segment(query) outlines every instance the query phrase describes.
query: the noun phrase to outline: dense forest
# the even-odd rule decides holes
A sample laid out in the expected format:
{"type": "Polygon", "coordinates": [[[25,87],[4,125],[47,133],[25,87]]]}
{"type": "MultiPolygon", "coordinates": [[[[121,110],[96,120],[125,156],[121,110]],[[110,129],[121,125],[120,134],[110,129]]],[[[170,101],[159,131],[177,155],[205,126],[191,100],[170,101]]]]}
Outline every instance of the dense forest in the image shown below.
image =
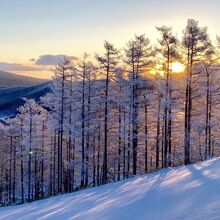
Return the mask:
{"type": "Polygon", "coordinates": [[[172,28],[166,26],[156,27],[159,34],[156,47],[152,44],[146,35],[136,35],[119,50],[112,44],[106,41],[104,45],[103,54],[97,54],[95,58],[85,53],[82,59],[70,57],[65,57],[53,68],[52,90],[38,102],[32,99],[25,99],[25,104],[18,109],[18,114],[0,124],[0,205],[6,205],[29,202],[55,195],[75,191],[89,187],[93,187],[158,170],[162,168],[189,164],[220,155],[219,125],[220,119],[220,81],[218,64],[220,39],[212,42],[205,27],[200,27],[197,21],[189,19],[180,39],[174,34],[172,28]],[[172,67],[174,63],[178,63],[185,67],[183,71],[176,71],[172,67]]]}

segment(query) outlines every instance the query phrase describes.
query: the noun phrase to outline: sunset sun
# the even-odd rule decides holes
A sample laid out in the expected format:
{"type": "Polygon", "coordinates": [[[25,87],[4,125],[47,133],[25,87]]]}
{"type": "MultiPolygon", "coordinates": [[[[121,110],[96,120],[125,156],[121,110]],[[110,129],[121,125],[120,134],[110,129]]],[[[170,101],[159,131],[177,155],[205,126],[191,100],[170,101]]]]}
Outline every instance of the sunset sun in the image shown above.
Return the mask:
{"type": "Polygon", "coordinates": [[[175,62],[171,64],[171,70],[175,73],[179,73],[184,71],[185,67],[184,65],[178,62],[175,62]]]}

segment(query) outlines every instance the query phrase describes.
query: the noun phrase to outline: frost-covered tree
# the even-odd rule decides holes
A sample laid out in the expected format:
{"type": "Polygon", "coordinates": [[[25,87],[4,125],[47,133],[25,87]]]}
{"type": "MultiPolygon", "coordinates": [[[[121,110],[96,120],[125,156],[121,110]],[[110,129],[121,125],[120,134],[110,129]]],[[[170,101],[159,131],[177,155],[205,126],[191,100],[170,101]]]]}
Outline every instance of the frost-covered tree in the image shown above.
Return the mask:
{"type": "Polygon", "coordinates": [[[103,75],[104,75],[105,83],[105,95],[104,106],[105,104],[104,113],[104,143],[103,164],[103,172],[102,181],[103,183],[107,183],[108,179],[108,127],[109,117],[108,119],[109,109],[109,86],[110,80],[114,77],[116,66],[118,62],[119,55],[119,51],[114,47],[114,45],[106,41],[104,44],[105,52],[106,53],[102,56],[97,55],[96,58],[100,65],[100,70],[103,75]]]}
{"type": "Polygon", "coordinates": [[[189,164],[190,162],[191,133],[192,123],[192,118],[193,98],[193,87],[194,79],[197,75],[197,71],[195,71],[195,65],[203,60],[207,56],[212,52],[211,42],[210,41],[207,32],[207,28],[199,27],[198,22],[192,19],[189,19],[186,28],[185,27],[182,43],[184,49],[184,53],[187,72],[186,77],[185,101],[185,115],[184,136],[185,164],[189,164]]]}
{"type": "Polygon", "coordinates": [[[125,51],[125,62],[128,66],[129,70],[129,76],[131,81],[132,95],[131,99],[132,99],[131,111],[132,119],[132,127],[131,136],[133,152],[133,175],[136,175],[137,171],[137,158],[138,136],[138,131],[139,103],[139,97],[138,99],[139,94],[138,93],[140,85],[140,79],[142,78],[142,74],[146,73],[147,68],[148,68],[152,61],[152,50],[151,48],[149,39],[144,36],[146,35],[142,35],[138,36],[135,36],[135,39],[128,42],[125,51]]]}

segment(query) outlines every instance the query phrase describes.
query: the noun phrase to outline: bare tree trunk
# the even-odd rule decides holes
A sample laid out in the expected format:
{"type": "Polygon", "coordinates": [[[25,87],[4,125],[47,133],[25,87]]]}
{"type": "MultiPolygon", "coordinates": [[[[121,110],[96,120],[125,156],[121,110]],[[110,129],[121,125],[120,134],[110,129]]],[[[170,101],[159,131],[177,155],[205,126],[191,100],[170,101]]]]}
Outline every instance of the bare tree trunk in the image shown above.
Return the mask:
{"type": "Polygon", "coordinates": [[[168,149],[169,155],[168,162],[168,166],[171,166],[172,164],[171,158],[172,154],[172,87],[171,82],[172,84],[171,79],[171,73],[169,73],[169,102],[168,119],[168,149]]]}
{"type": "Polygon", "coordinates": [[[20,162],[21,160],[20,165],[20,170],[21,174],[20,172],[21,184],[21,203],[24,203],[24,172],[23,157],[23,142],[22,144],[23,138],[23,121],[21,121],[20,137],[20,162]]]}
{"type": "Polygon", "coordinates": [[[9,169],[9,191],[8,189],[9,195],[9,204],[13,203],[12,202],[12,161],[13,145],[13,138],[11,133],[10,138],[10,154],[9,169]]]}
{"type": "Polygon", "coordinates": [[[54,133],[54,146],[53,153],[54,151],[53,160],[53,194],[57,193],[56,182],[56,175],[57,177],[56,172],[56,158],[57,154],[56,151],[57,139],[57,135],[55,130],[54,133]]]}
{"type": "Polygon", "coordinates": [[[184,159],[185,165],[190,164],[190,151],[191,133],[191,120],[192,102],[192,87],[191,89],[192,83],[192,71],[193,59],[192,54],[190,54],[189,48],[188,50],[188,70],[187,81],[186,90],[185,109],[185,123],[184,146],[184,159]]]}
{"type": "Polygon", "coordinates": [[[53,142],[54,137],[53,136],[51,132],[50,145],[50,161],[49,176],[50,176],[49,179],[49,195],[52,196],[53,194],[53,147],[52,147],[54,143],[53,142]]]}
{"type": "Polygon", "coordinates": [[[104,147],[103,164],[103,174],[102,181],[103,183],[107,183],[108,179],[108,175],[107,177],[108,171],[108,149],[107,151],[108,145],[108,101],[109,83],[109,66],[107,66],[106,76],[105,89],[105,102],[104,119],[104,147]]]}
{"type": "Polygon", "coordinates": [[[130,117],[130,112],[129,114],[129,120],[128,135],[128,139],[127,137],[128,141],[127,139],[128,146],[127,153],[127,173],[126,177],[128,178],[130,175],[130,154],[131,140],[130,141],[131,137],[131,133],[130,135],[131,131],[129,130],[131,130],[130,117]]]}
{"type": "Polygon", "coordinates": [[[149,172],[148,171],[148,106],[146,105],[144,106],[145,112],[145,173],[149,172]]]}
{"type": "Polygon", "coordinates": [[[99,123],[98,130],[98,145],[97,160],[97,185],[100,185],[100,155],[101,141],[101,130],[100,125],[99,123]]]}
{"type": "Polygon", "coordinates": [[[61,97],[60,122],[58,141],[58,176],[58,193],[61,193],[63,188],[63,138],[64,128],[63,130],[64,124],[64,104],[65,86],[65,67],[62,67],[62,76],[61,93],[61,97]]]}
{"type": "Polygon", "coordinates": [[[160,119],[161,103],[161,98],[159,97],[158,107],[157,120],[157,127],[156,142],[156,169],[158,169],[159,165],[159,152],[160,136],[160,119]]]}
{"type": "MultiPolygon", "coordinates": [[[[211,124],[212,112],[212,95],[210,91],[210,95],[209,99],[210,97],[209,104],[209,115],[208,120],[209,118],[208,123],[209,126],[208,127],[208,150],[210,158],[212,155],[213,157],[212,148],[212,128],[211,124]]],[[[214,148],[214,143],[213,146],[214,148]]]]}
{"type": "Polygon", "coordinates": [[[73,163],[72,172],[72,181],[71,181],[73,186],[72,187],[74,191],[75,187],[75,137],[73,138],[72,153],[72,159],[73,163]]]}
{"type": "Polygon", "coordinates": [[[32,183],[31,178],[32,174],[31,176],[32,170],[32,152],[33,154],[32,149],[32,131],[33,133],[32,128],[32,109],[30,109],[30,116],[29,131],[29,150],[28,155],[29,153],[28,166],[28,202],[31,202],[31,189],[32,183]]]}
{"type": "Polygon", "coordinates": [[[121,171],[121,111],[122,113],[121,108],[119,105],[119,111],[118,126],[119,126],[118,129],[118,181],[120,181],[121,171]]]}
{"type": "Polygon", "coordinates": [[[94,131],[93,138],[93,185],[95,188],[96,184],[96,136],[94,131]]]}
{"type": "Polygon", "coordinates": [[[136,175],[137,173],[137,152],[138,136],[138,111],[137,94],[137,86],[134,86],[133,93],[133,108],[132,125],[132,138],[133,154],[133,175],[136,175]]]}
{"type": "Polygon", "coordinates": [[[15,188],[16,184],[16,143],[14,144],[13,155],[13,194],[12,201],[14,205],[16,199],[15,196],[15,192],[16,186],[15,188]]]}
{"type": "Polygon", "coordinates": [[[85,73],[86,75],[85,70],[86,66],[84,61],[83,67],[83,71],[82,88],[82,98],[81,115],[81,140],[82,144],[81,167],[81,186],[82,188],[85,187],[85,73]]]}
{"type": "Polygon", "coordinates": [[[87,130],[86,147],[86,166],[85,183],[86,188],[88,185],[89,166],[89,158],[90,142],[90,123],[91,117],[90,119],[91,98],[91,83],[90,74],[91,74],[89,71],[88,80],[88,98],[87,103],[88,101],[87,106],[87,130]]]}
{"type": "Polygon", "coordinates": [[[126,177],[126,112],[124,109],[124,118],[123,122],[124,130],[124,136],[123,151],[123,179],[127,178],[126,177]]]}
{"type": "Polygon", "coordinates": [[[45,197],[44,196],[44,147],[45,131],[45,121],[43,121],[42,130],[42,138],[41,153],[41,198],[45,197]]]}
{"type": "Polygon", "coordinates": [[[211,103],[212,105],[211,100],[210,83],[210,74],[208,70],[208,67],[204,68],[206,69],[206,118],[205,135],[205,159],[208,159],[211,155],[211,103]]]}

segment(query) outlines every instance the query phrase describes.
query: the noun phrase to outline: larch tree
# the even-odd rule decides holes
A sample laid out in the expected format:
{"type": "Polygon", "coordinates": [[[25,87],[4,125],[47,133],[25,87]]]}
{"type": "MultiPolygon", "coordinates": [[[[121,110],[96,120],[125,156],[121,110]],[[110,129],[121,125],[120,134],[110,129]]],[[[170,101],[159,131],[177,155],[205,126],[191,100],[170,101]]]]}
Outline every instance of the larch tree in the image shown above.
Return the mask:
{"type": "Polygon", "coordinates": [[[164,128],[163,140],[164,146],[164,162],[163,166],[170,166],[171,164],[171,159],[172,137],[172,63],[178,58],[178,54],[177,50],[178,42],[177,38],[173,35],[171,27],[163,26],[161,27],[157,27],[157,29],[161,36],[158,40],[159,45],[157,48],[159,63],[162,67],[162,71],[164,75],[165,80],[164,103],[163,102],[164,114],[163,118],[164,128]]]}
{"type": "Polygon", "coordinates": [[[138,131],[138,127],[139,121],[138,123],[139,113],[139,105],[138,92],[140,85],[140,83],[141,75],[144,74],[148,66],[151,64],[152,52],[149,39],[144,36],[146,35],[142,35],[138,36],[135,36],[135,39],[128,42],[125,51],[125,60],[124,60],[128,67],[129,68],[128,73],[129,74],[131,78],[132,90],[132,103],[131,107],[132,123],[131,138],[132,142],[133,158],[133,175],[136,175],[137,171],[137,163],[138,131]]]}
{"type": "Polygon", "coordinates": [[[195,64],[201,61],[206,55],[210,53],[211,44],[207,32],[207,28],[199,27],[198,22],[192,19],[189,19],[186,28],[185,27],[182,43],[185,53],[185,60],[187,72],[186,74],[186,78],[185,101],[185,111],[184,134],[184,160],[186,165],[190,163],[190,154],[191,142],[192,112],[193,99],[192,95],[193,91],[192,85],[193,87],[193,78],[195,75],[194,69],[195,64]]]}
{"type": "Polygon", "coordinates": [[[104,106],[105,104],[104,113],[104,144],[103,163],[103,172],[102,181],[103,183],[107,183],[108,179],[108,128],[109,100],[109,85],[111,78],[114,75],[116,66],[118,62],[119,55],[119,51],[114,47],[114,45],[106,41],[104,44],[105,52],[106,53],[102,56],[97,55],[96,58],[100,65],[100,71],[102,71],[104,79],[105,79],[105,95],[104,106]]]}

